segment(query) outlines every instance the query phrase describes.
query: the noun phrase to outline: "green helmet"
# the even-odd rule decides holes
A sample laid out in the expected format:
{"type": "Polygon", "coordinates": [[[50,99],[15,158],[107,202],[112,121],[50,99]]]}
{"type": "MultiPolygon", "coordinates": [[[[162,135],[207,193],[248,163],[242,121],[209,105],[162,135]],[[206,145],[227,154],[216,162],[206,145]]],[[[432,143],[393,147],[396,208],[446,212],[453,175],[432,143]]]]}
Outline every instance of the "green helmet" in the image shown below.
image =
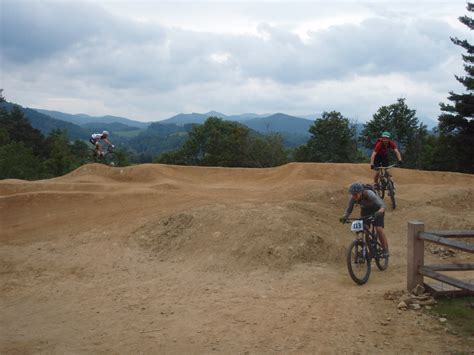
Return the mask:
{"type": "Polygon", "coordinates": [[[390,138],[391,136],[390,132],[386,131],[384,131],[381,136],[385,138],[390,138]]]}

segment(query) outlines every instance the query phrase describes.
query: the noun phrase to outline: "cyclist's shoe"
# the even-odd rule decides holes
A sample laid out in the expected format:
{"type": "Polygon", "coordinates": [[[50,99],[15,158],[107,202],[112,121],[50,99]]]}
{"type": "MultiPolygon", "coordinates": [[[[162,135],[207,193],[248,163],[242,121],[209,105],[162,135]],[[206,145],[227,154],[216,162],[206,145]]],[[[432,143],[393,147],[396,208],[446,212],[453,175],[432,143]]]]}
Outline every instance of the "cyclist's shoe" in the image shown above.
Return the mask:
{"type": "Polygon", "coordinates": [[[387,258],[391,255],[390,254],[388,250],[384,250],[382,254],[383,258],[387,258]]]}

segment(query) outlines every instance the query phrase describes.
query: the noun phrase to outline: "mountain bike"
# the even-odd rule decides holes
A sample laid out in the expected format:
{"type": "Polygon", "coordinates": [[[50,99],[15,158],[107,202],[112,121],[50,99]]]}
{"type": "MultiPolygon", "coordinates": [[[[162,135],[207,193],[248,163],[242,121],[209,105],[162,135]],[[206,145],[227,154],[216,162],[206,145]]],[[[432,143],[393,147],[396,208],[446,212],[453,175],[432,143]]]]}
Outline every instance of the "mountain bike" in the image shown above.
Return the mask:
{"type": "Polygon", "coordinates": [[[389,169],[397,166],[394,164],[389,166],[383,167],[383,166],[373,168],[379,172],[379,176],[375,189],[382,200],[385,196],[385,191],[387,191],[391,201],[392,209],[396,209],[395,188],[394,182],[392,176],[389,171],[389,169]]]}
{"type": "Polygon", "coordinates": [[[343,223],[352,222],[350,230],[356,234],[356,239],[352,241],[347,250],[346,255],[346,260],[349,274],[353,281],[359,285],[363,285],[368,281],[371,271],[371,261],[374,260],[379,270],[386,270],[388,267],[389,256],[384,256],[383,249],[374,225],[375,215],[357,218],[349,218],[344,220],[343,223]]]}
{"type": "Polygon", "coordinates": [[[118,164],[118,158],[112,146],[107,146],[107,150],[103,151],[103,155],[99,156],[98,157],[97,153],[95,149],[91,149],[91,155],[89,160],[91,160],[88,162],[96,163],[100,163],[105,164],[111,166],[117,166],[118,164]]]}

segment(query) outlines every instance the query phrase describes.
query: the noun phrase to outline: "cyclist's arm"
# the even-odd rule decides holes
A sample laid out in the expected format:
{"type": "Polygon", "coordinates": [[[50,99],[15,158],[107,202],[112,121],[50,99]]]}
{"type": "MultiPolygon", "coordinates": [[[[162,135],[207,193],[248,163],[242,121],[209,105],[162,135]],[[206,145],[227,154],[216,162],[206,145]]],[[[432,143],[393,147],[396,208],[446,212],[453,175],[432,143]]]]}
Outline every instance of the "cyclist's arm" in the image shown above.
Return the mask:
{"type": "Polygon", "coordinates": [[[396,156],[398,161],[401,161],[402,160],[401,155],[398,149],[396,148],[395,147],[394,152],[396,156]]]}
{"type": "Polygon", "coordinates": [[[103,138],[104,141],[110,146],[114,145],[106,138],[103,138]]]}
{"type": "Polygon", "coordinates": [[[377,154],[375,150],[374,150],[371,155],[371,165],[374,165],[374,162],[376,154],[377,154]]]}
{"type": "Polygon", "coordinates": [[[351,197],[349,201],[348,206],[343,216],[343,218],[348,218],[352,212],[355,204],[355,200],[351,197]]]}

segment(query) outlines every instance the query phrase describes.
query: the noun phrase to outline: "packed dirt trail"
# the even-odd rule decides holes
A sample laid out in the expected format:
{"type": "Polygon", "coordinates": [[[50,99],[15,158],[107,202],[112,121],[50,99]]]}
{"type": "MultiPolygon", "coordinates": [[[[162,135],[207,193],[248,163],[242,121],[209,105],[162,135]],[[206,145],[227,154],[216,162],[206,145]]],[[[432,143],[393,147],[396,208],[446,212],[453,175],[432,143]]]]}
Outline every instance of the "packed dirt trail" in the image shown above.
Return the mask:
{"type": "MultiPolygon", "coordinates": [[[[398,201],[397,210],[387,207],[386,228],[391,250],[390,267],[383,273],[374,268],[367,284],[359,287],[349,278],[345,264],[345,248],[353,238],[349,226],[338,223],[348,201],[347,186],[354,181],[371,182],[373,173],[366,164],[294,164],[269,169],[242,169],[168,166],[148,164],[124,168],[112,168],[97,164],[87,165],[63,177],[40,181],[0,180],[0,353],[276,353],[352,352],[369,353],[435,353],[472,351],[474,341],[447,332],[437,319],[417,311],[398,312],[396,303],[383,296],[405,290],[406,284],[406,231],[408,220],[422,220],[428,229],[472,229],[474,225],[474,177],[464,174],[393,169],[398,201]]],[[[460,253],[454,261],[468,261],[470,256],[460,253]]],[[[426,251],[426,258],[438,258],[426,251]]]]}

